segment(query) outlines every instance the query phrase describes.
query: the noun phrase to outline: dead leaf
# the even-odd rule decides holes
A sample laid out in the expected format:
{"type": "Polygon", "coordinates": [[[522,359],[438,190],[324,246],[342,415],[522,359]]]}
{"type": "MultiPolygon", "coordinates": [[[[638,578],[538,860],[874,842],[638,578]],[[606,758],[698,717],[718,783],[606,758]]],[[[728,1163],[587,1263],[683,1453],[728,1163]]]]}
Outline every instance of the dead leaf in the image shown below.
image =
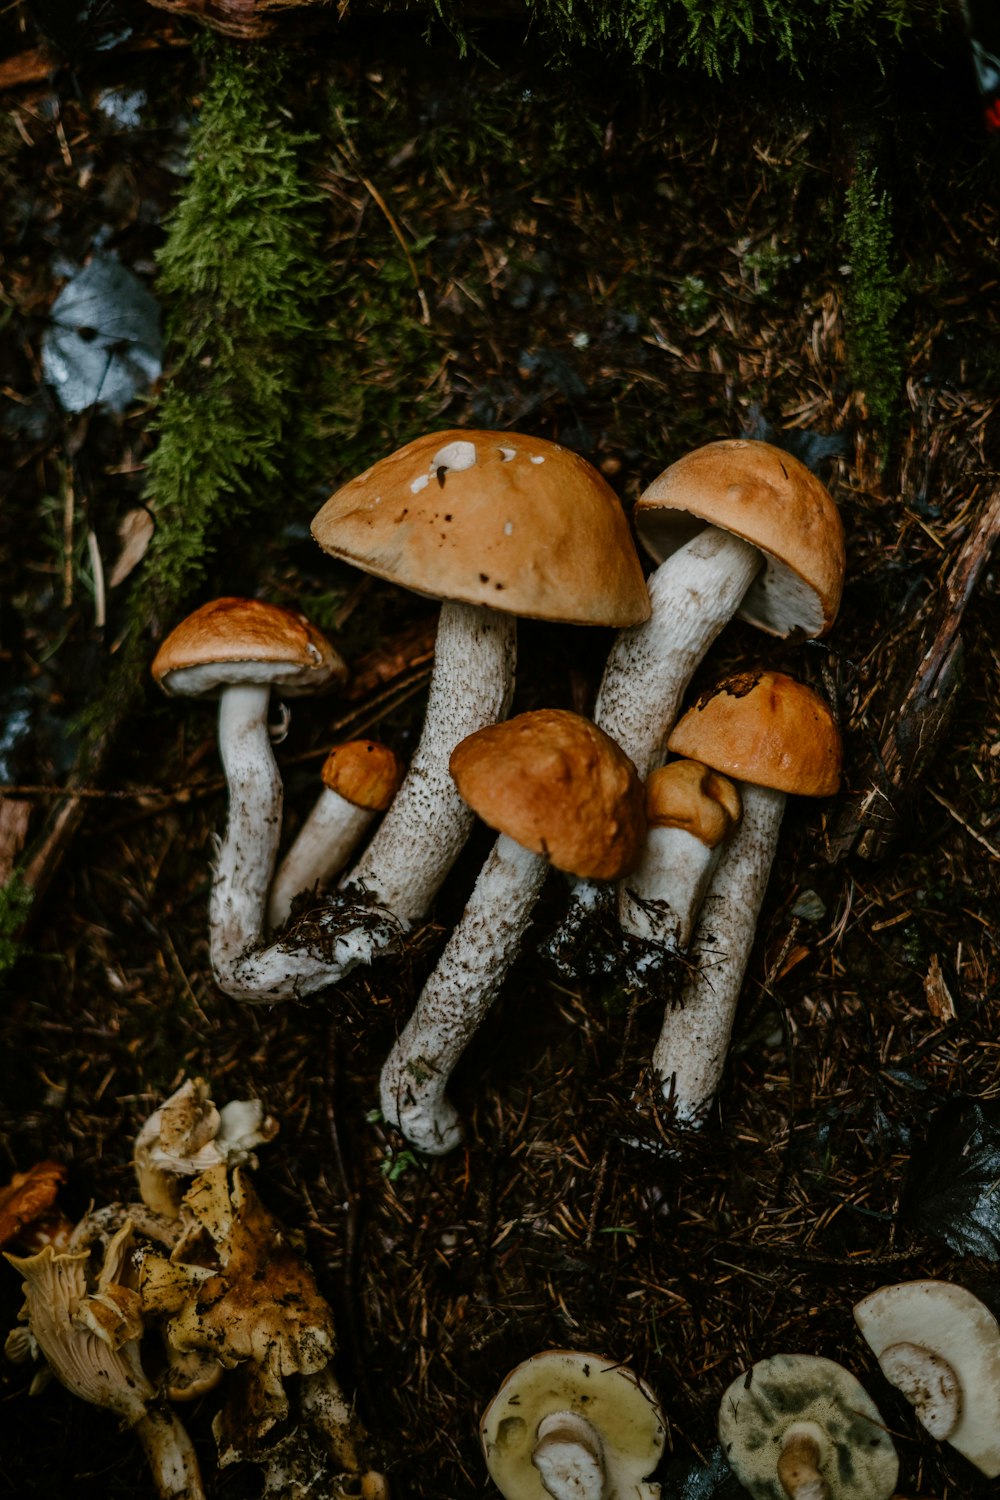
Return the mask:
{"type": "Polygon", "coordinates": [[[120,549],[108,582],[110,588],[114,588],[125,580],[143,558],[155,529],[155,523],[151,512],[142,506],[128,511],[121,520],[118,530],[120,549]]]}
{"type": "Polygon", "coordinates": [[[944,1024],[955,1019],[957,1014],[952,996],[945,982],[937,953],[933,954],[930,960],[928,970],[924,980],[924,989],[927,1006],[933,1017],[944,1024]]]}

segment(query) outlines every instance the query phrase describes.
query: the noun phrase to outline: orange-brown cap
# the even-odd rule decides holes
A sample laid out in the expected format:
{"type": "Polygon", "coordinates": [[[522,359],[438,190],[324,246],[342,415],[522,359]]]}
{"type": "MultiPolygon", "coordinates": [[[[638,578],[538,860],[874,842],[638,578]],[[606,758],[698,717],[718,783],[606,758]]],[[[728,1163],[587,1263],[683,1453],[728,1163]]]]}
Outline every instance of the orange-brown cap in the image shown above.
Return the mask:
{"type": "Polygon", "coordinates": [[[585,459],[552,442],[517,434],[472,430],[448,430],[416,439],[337,490],[315,517],[311,531],[323,549],[373,574],[424,594],[546,620],[621,627],[649,618],[650,606],[641,567],[620,503],[602,476],[585,459]]]}
{"type": "Polygon", "coordinates": [[[725,839],[743,814],[740,794],[732,781],[698,761],[680,759],[654,770],[646,780],[646,812],[649,827],[676,827],[686,830],[708,848],[715,848],[725,839]]]}
{"type": "Polygon", "coordinates": [[[644,791],[634,767],[617,743],[590,721],[565,710],[537,710],[479,730],[462,741],[451,754],[450,770],[462,797],[486,823],[563,870],[590,879],[613,880],[632,869],[640,856],[645,832],[644,791]]]}
{"type": "Polygon", "coordinates": [[[347,677],[347,665],[323,635],[304,616],[287,608],[257,600],[225,597],[204,604],[176,627],[161,645],[151,668],[154,679],[170,695],[210,696],[240,682],[267,683],[291,695],[310,693],[347,677]]]}
{"type": "Polygon", "coordinates": [[[762,671],[737,674],[704,693],[676,724],[667,746],[678,755],[693,757],[741,781],[790,793],[815,796],[831,795],[839,789],[841,761],[841,738],[828,706],[813,690],[780,672],[762,671]]]}
{"type": "Polygon", "coordinates": [[[324,785],[355,806],[377,812],[383,811],[390,805],[402,779],[404,767],[401,760],[390,748],[378,742],[362,739],[340,745],[331,750],[322,768],[322,777],[324,785]]]}
{"type": "Polygon", "coordinates": [[[8,1185],[0,1189],[0,1247],[20,1237],[27,1228],[45,1215],[54,1203],[59,1187],[66,1180],[67,1172],[64,1166],[46,1160],[31,1167],[27,1172],[15,1174],[8,1185]]]}
{"type": "Polygon", "coordinates": [[[637,533],[646,550],[660,563],[686,543],[695,532],[692,516],[752,542],[765,556],[765,565],[747,592],[739,612],[743,618],[771,633],[785,637],[798,629],[813,638],[829,629],[836,617],[842,591],[845,563],[843,527],[836,506],[822,482],[794,456],[766,442],[740,439],[713,442],[692,451],[664,470],[641,495],[634,510],[637,533]]]}

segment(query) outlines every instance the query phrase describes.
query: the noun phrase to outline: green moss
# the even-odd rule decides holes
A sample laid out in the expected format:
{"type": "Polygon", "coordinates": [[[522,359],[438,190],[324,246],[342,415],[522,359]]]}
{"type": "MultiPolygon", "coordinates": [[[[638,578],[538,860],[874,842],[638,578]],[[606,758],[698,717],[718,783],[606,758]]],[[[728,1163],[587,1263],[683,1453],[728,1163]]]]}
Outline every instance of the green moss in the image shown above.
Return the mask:
{"type": "Polygon", "coordinates": [[[904,278],[893,256],[891,201],[888,192],[878,190],[874,166],[862,156],[848,191],[844,227],[845,248],[851,270],[846,297],[846,329],[849,379],[864,393],[867,409],[885,447],[892,435],[902,380],[903,354],[898,328],[898,315],[905,298],[904,278]]]}
{"type": "Polygon", "coordinates": [[[26,922],[33,901],[33,893],[16,871],[4,886],[0,887],[0,977],[14,966],[21,951],[18,935],[26,922]]]}

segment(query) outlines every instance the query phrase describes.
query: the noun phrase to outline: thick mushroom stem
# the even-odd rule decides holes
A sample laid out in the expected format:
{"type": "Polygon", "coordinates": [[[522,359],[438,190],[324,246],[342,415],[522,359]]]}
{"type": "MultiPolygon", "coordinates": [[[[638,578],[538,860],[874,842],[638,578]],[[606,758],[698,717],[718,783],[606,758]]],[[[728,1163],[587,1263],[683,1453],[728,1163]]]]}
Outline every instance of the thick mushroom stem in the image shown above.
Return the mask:
{"type": "Polygon", "coordinates": [[[475,816],[457,792],[448,768],[451,751],[463,739],[482,727],[505,718],[510,708],[516,653],[516,627],[514,617],[484,607],[447,601],[442,604],[435,646],[435,661],[421,738],[403,783],[373,840],[342,883],[363,886],[371,900],[386,908],[407,926],[420,919],[425,913],[469,835],[475,816]]]}
{"type": "Polygon", "coordinates": [[[209,909],[211,964],[218,984],[229,994],[242,956],[261,941],[266,905],[280,837],[282,806],[282,783],[270,744],[267,723],[270,688],[265,685],[237,685],[224,688],[219,703],[219,746],[228,792],[227,824],[217,855],[209,909]]]}
{"type": "Polygon", "coordinates": [[[772,789],[742,783],[743,817],[715,872],[701,908],[690,953],[692,967],[682,989],[680,1007],[668,1013],[654,1051],[653,1067],[665,1096],[672,1101],[677,1123],[697,1128],[703,1122],[721,1078],[737,1004],[777,844],[786,795],[772,789]]]}
{"type": "Polygon", "coordinates": [[[789,1428],[777,1465],[777,1476],[783,1490],[790,1500],[830,1500],[830,1487],[818,1469],[822,1458],[821,1445],[810,1429],[812,1424],[789,1428]]]}
{"type": "Polygon", "coordinates": [[[600,1435],[591,1422],[576,1412],[566,1410],[549,1413],[539,1424],[531,1460],[538,1473],[544,1490],[555,1500],[605,1500],[606,1472],[600,1435]]]}
{"type": "Polygon", "coordinates": [[[936,1441],[946,1441],[952,1436],[960,1421],[963,1406],[961,1385],[952,1366],[939,1355],[913,1342],[898,1342],[883,1350],[879,1356],[879,1364],[885,1377],[897,1387],[914,1407],[920,1423],[936,1441]]]}
{"type": "Polygon", "coordinates": [[[517,953],[518,946],[549,866],[545,860],[501,833],[481,872],[461,919],[425,985],[414,1010],[381,1072],[381,1109],[387,1122],[397,1126],[416,1148],[429,1154],[445,1154],[459,1144],[462,1134],[459,1117],[445,1093],[452,1070],[490,1008],[517,953]]]}
{"type": "Polygon", "coordinates": [[[619,886],[619,919],[623,930],[673,952],[682,952],[690,942],[695,920],[722,851],[721,842],[711,847],[686,829],[674,826],[649,827],[640,864],[619,886]]]}
{"type": "Polygon", "coordinates": [[[324,788],[275,876],[268,905],[268,923],[271,928],[281,927],[289,915],[294,897],[318,884],[325,885],[345,866],[376,815],[375,809],[355,805],[330,788],[324,788]]]}
{"type": "Polygon", "coordinates": [[[142,1444],[151,1468],[158,1500],[204,1500],[204,1491],[197,1459],[193,1445],[185,1429],[168,1407],[152,1407],[133,1428],[142,1444]]]}
{"type": "Polygon", "coordinates": [[[594,721],[621,745],[643,780],[662,759],[665,743],[687,684],[712,642],[736,611],[762,564],[762,553],[749,542],[709,525],[663,563],[648,580],[652,613],[646,622],[621,630],[609,655],[596,701],[594,721]]]}

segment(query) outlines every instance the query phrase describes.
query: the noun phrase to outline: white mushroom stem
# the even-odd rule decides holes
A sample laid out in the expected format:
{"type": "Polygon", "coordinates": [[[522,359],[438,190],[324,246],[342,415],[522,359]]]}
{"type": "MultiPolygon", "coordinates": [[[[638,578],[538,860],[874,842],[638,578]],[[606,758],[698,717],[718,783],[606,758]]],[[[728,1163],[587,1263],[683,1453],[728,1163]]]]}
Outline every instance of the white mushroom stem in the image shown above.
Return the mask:
{"type": "Polygon", "coordinates": [[[682,696],[694,672],[718,634],[736,611],[762,565],[762,553],[750,543],[709,525],[658,567],[648,581],[652,611],[648,620],[620,632],[610,652],[596,702],[594,720],[625,750],[643,780],[662,759],[666,738],[673,725],[682,696]]]}
{"type": "Polygon", "coordinates": [[[343,869],[376,816],[375,810],[356,805],[331,788],[324,787],[278,870],[272,885],[268,907],[268,926],[273,929],[281,926],[289,915],[294,898],[301,893],[313,889],[317,884],[326,885],[343,869]]]}
{"type": "Polygon", "coordinates": [[[619,920],[623,930],[673,952],[683,951],[689,944],[696,917],[724,846],[720,842],[711,847],[687,830],[676,826],[653,826],[648,829],[643,853],[638,866],[619,886],[619,920]]]}
{"type": "Polygon", "coordinates": [[[363,885],[372,901],[385,907],[407,926],[422,918],[469,835],[475,816],[458,794],[448,768],[450,753],[465,736],[506,717],[511,703],[516,650],[516,624],[512,616],[482,607],[445,601],[442,605],[435,646],[435,661],[421,739],[403,783],[373,840],[343,883],[363,885]]]}
{"type": "Polygon", "coordinates": [[[429,1154],[445,1154],[459,1144],[462,1134],[458,1114],[444,1094],[452,1071],[492,1004],[513,961],[549,864],[501,833],[480,874],[461,919],[425,985],[414,1010],[381,1072],[381,1108],[386,1121],[399,1127],[411,1144],[429,1154]]]}
{"type": "Polygon", "coordinates": [[[261,941],[268,893],[280,838],[283,786],[271,747],[267,724],[270,689],[265,685],[241,685],[224,688],[219,703],[219,747],[228,789],[227,823],[216,860],[209,910],[211,964],[218,984],[228,994],[243,955],[261,941]]]}
{"type": "Polygon", "coordinates": [[[943,1357],[915,1342],[899,1342],[883,1350],[879,1357],[879,1364],[887,1380],[898,1388],[915,1409],[918,1419],[930,1435],[937,1441],[949,1440],[957,1427],[962,1415],[962,1387],[953,1368],[943,1357]]]}
{"type": "Polygon", "coordinates": [[[359,906],[340,908],[335,903],[308,914],[307,928],[292,926],[280,940],[244,954],[240,960],[230,963],[220,987],[231,997],[250,1003],[268,1004],[291,999],[302,999],[341,981],[358,966],[369,965],[396,948],[401,935],[399,923],[389,913],[363,909],[359,906]]]}
{"type": "Polygon", "coordinates": [[[539,1425],[531,1462],[538,1471],[543,1489],[555,1500],[605,1500],[606,1472],[600,1435],[591,1422],[576,1412],[567,1410],[550,1413],[539,1425]]]}
{"type": "Polygon", "coordinates": [[[783,1490],[790,1500],[829,1500],[831,1492],[828,1484],[819,1471],[822,1455],[820,1443],[808,1428],[813,1424],[803,1424],[801,1429],[793,1427],[786,1436],[777,1465],[777,1476],[783,1490]]]}
{"type": "Polygon", "coordinates": [[[741,783],[743,818],[722,856],[702,904],[690,953],[692,967],[682,989],[680,1008],[668,1011],[653,1057],[654,1070],[665,1096],[672,1100],[677,1122],[695,1127],[702,1124],[721,1078],[737,1005],[778,840],[786,795],[782,792],[741,783]]]}
{"type": "Polygon", "coordinates": [[[141,1441],[152,1471],[157,1495],[162,1500],[203,1500],[204,1493],[197,1459],[193,1445],[184,1427],[172,1412],[166,1406],[150,1408],[135,1426],[134,1431],[141,1441]]]}

